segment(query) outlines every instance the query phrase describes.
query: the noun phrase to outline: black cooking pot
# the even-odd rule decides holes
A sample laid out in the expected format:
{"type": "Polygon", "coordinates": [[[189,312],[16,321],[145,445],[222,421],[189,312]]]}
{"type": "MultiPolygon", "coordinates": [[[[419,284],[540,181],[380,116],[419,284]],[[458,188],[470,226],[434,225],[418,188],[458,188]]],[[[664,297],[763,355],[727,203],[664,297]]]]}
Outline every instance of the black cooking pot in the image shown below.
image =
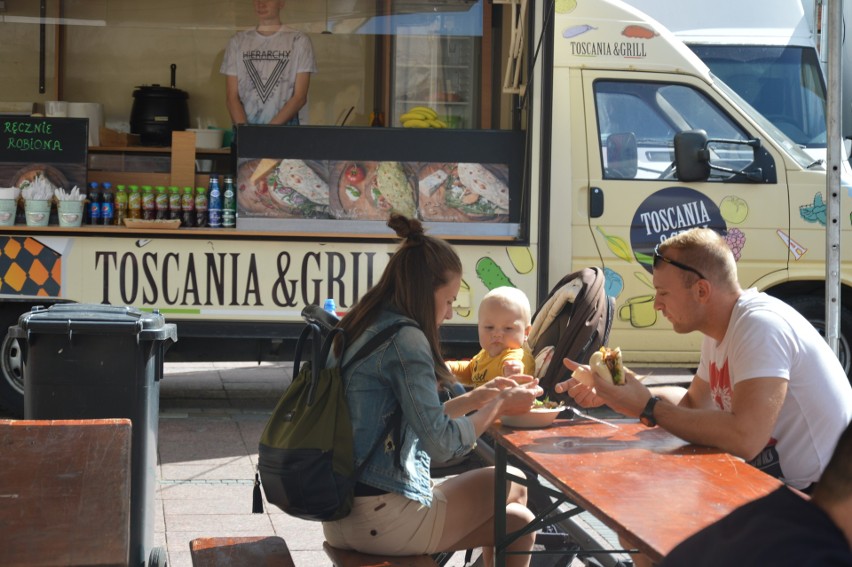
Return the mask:
{"type": "Polygon", "coordinates": [[[130,125],[131,132],[140,135],[140,144],[148,146],[171,146],[171,132],[186,130],[189,126],[188,92],[175,88],[176,64],[171,64],[171,86],[167,87],[156,84],[137,87],[133,94],[134,100],[131,112],[130,125]]]}

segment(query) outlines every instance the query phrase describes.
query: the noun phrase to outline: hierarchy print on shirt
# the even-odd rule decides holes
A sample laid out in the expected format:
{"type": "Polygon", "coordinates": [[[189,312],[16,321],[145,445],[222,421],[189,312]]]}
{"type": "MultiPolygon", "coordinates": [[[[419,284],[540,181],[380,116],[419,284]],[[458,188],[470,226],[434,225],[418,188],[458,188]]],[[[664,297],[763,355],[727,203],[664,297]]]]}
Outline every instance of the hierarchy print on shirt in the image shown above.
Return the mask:
{"type": "Polygon", "coordinates": [[[249,79],[262,103],[267,103],[276,85],[290,62],[290,51],[274,50],[261,50],[244,52],[243,61],[249,79]]]}

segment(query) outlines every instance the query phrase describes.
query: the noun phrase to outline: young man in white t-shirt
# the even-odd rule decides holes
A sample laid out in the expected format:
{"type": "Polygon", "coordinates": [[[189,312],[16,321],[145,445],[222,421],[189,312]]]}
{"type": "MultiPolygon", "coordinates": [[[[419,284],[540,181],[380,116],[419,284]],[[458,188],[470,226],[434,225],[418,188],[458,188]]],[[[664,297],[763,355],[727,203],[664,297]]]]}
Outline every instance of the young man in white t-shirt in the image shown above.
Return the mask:
{"type": "Polygon", "coordinates": [[[678,334],[699,330],[704,336],[698,370],[683,398],[647,388],[628,369],[626,385],[617,387],[593,374],[588,367],[567,360],[564,365],[575,372],[592,374],[594,390],[572,378],[557,386],[557,391],[566,391],[582,406],[607,404],[626,415],[639,417],[648,426],[658,425],[688,442],[716,447],[742,458],[793,487],[807,491],[819,479],[839,437],[852,419],[852,388],[843,369],[827,343],[806,319],[784,302],[754,289],[742,290],[738,283],[735,259],[723,237],[710,228],[690,229],[666,240],[654,251],[655,308],[663,313],[678,334]]]}
{"type": "Polygon", "coordinates": [[[226,77],[226,102],[233,124],[297,124],[305,122],[305,113],[311,74],[317,71],[311,41],[306,34],[283,25],[280,18],[280,13],[284,6],[284,0],[253,0],[255,12],[258,18],[258,24],[255,28],[237,33],[229,41],[220,70],[226,77]]]}

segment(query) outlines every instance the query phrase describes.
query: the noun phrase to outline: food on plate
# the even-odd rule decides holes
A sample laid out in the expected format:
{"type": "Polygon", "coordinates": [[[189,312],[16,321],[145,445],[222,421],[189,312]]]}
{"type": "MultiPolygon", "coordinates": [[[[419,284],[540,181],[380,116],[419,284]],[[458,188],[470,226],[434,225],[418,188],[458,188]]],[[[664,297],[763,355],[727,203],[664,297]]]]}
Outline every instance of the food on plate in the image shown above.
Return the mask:
{"type": "Polygon", "coordinates": [[[241,168],[239,187],[239,211],[260,216],[294,218],[324,218],[328,216],[329,206],[329,190],[327,182],[312,168],[305,161],[292,159],[283,160],[264,159],[245,163],[241,168]]]}
{"type": "Polygon", "coordinates": [[[509,212],[509,188],[503,178],[484,165],[476,163],[460,163],[458,164],[443,164],[439,167],[432,165],[422,168],[419,185],[421,212],[425,220],[458,222],[473,221],[501,221],[507,219],[509,212]]]}
{"type": "Polygon", "coordinates": [[[602,347],[591,355],[589,364],[592,370],[602,377],[611,381],[616,385],[623,385],[625,381],[621,349],[617,347],[613,349],[606,347],[602,347]]]}
{"type": "Polygon", "coordinates": [[[550,409],[558,409],[563,407],[565,405],[561,402],[555,401],[551,401],[547,396],[542,400],[536,399],[532,406],[531,410],[550,409]]]}
{"type": "Polygon", "coordinates": [[[558,416],[565,407],[561,402],[550,401],[546,396],[543,400],[536,400],[529,411],[521,414],[513,415],[505,415],[500,418],[502,424],[511,427],[528,428],[545,427],[550,425],[558,416]]]}
{"type": "Polygon", "coordinates": [[[416,214],[415,190],[404,165],[400,162],[347,162],[340,168],[338,188],[331,202],[332,213],[335,218],[367,220],[385,220],[392,210],[413,218],[416,214]]]}

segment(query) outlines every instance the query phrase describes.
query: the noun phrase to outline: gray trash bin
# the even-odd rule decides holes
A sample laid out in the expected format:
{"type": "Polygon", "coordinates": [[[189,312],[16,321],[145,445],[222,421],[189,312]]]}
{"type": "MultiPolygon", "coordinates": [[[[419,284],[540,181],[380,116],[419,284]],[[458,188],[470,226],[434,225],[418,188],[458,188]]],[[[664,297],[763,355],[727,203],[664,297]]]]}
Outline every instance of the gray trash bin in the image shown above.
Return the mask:
{"type": "Polygon", "coordinates": [[[132,422],[130,552],[130,566],[165,565],[163,548],[153,548],[154,506],[156,483],[156,459],[159,409],[159,382],[162,378],[164,353],[177,339],[176,324],[166,324],[159,312],[145,313],[131,307],[81,304],[56,304],[47,309],[37,307],[19,318],[18,325],[10,328],[11,336],[20,339],[24,365],[24,419],[80,419],[129,418],[132,422]]]}

